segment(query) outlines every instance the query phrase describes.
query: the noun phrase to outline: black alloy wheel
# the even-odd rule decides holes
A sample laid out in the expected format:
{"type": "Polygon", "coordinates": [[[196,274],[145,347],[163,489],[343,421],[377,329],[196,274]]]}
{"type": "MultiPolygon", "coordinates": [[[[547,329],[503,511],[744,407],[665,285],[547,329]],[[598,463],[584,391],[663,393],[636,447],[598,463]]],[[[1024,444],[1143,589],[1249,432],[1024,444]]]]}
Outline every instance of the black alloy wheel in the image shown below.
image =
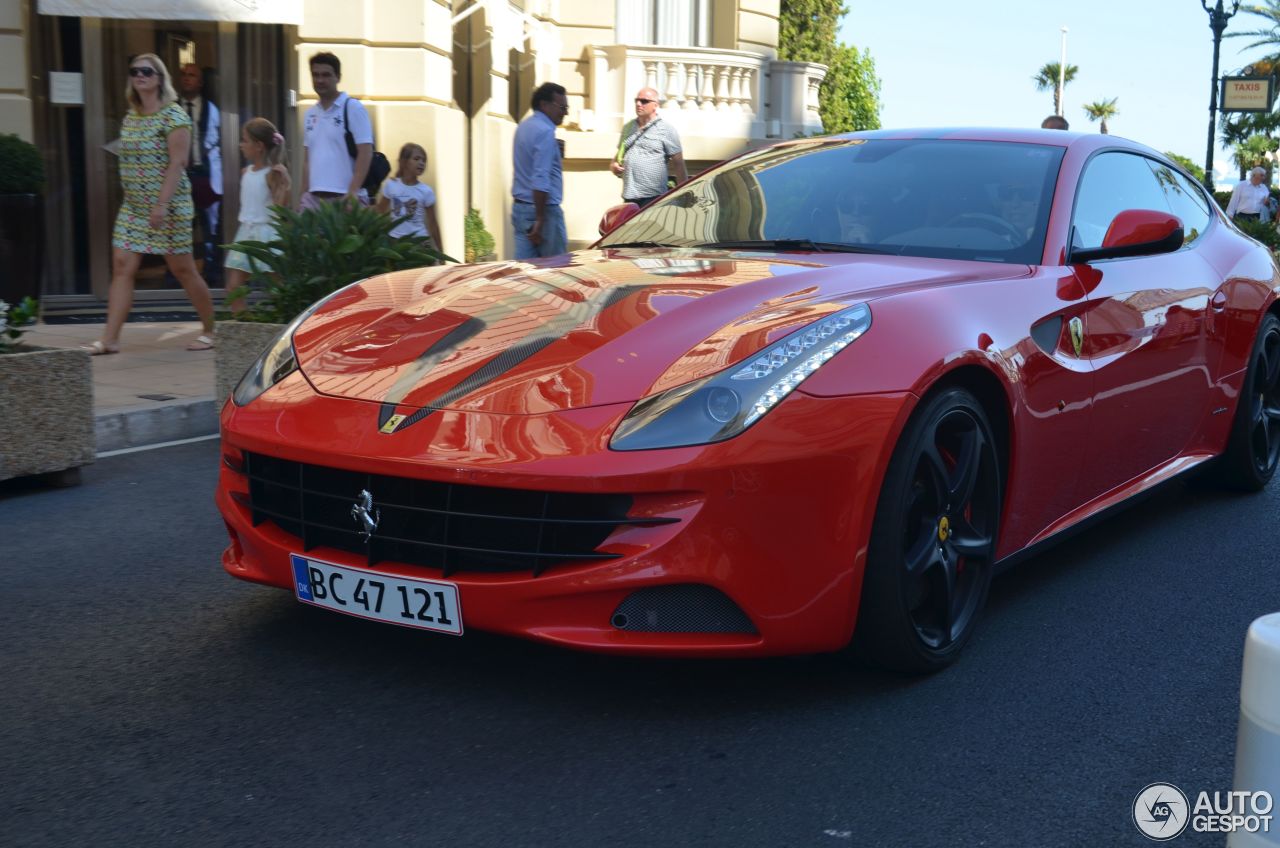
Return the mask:
{"type": "Polygon", "coordinates": [[[990,586],[1003,496],[998,453],[990,425],[980,403],[967,391],[954,387],[928,398],[910,420],[891,460],[877,508],[854,643],[855,652],[878,664],[899,671],[930,672],[949,664],[971,636],[990,586]]]}
{"type": "Polygon", "coordinates": [[[1245,491],[1259,491],[1267,485],[1280,464],[1280,319],[1269,313],[1261,323],[1255,342],[1239,399],[1227,450],[1221,459],[1220,478],[1226,486],[1245,491]]]}

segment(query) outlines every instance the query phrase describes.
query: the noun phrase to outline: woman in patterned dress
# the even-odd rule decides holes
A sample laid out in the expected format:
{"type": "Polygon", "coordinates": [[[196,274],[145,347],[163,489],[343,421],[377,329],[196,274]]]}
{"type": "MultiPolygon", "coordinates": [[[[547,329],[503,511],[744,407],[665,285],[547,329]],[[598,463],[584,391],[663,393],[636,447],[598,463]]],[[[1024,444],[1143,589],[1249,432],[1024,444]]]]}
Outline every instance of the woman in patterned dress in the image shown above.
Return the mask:
{"type": "Polygon", "coordinates": [[[119,174],[125,196],[116,220],[113,235],[112,277],[109,292],[107,321],[102,338],[86,348],[93,355],[118,353],[120,332],[132,307],[135,278],[143,254],[162,255],[173,275],[179,280],[200,318],[205,331],[188,346],[189,351],[213,348],[214,313],[210,291],[196,268],[192,252],[192,221],[194,214],[190,185],[185,169],[192,129],[190,117],[176,104],[177,96],[166,68],[159,57],[149,53],[136,56],[130,64],[126,95],[131,107],[122,124],[119,151],[119,174]]]}

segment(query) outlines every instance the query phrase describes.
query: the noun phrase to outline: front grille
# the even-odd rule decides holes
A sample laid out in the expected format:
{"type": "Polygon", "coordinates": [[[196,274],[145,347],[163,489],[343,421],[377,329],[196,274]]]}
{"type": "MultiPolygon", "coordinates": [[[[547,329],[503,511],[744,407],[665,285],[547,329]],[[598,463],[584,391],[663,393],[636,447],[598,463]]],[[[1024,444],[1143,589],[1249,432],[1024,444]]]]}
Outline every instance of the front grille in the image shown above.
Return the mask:
{"type": "Polygon", "coordinates": [[[366,556],[369,566],[387,560],[439,569],[446,575],[460,571],[502,572],[529,571],[536,575],[555,565],[601,561],[621,556],[596,550],[615,529],[624,525],[667,524],[677,518],[628,518],[633,498],[624,494],[584,494],[496,488],[363,473],[284,460],[260,454],[245,453],[243,470],[250,482],[247,503],[255,526],[266,521],[297,537],[303,552],[322,545],[366,556]],[[367,541],[353,512],[362,491],[370,492],[379,521],[375,533],[367,541]]]}

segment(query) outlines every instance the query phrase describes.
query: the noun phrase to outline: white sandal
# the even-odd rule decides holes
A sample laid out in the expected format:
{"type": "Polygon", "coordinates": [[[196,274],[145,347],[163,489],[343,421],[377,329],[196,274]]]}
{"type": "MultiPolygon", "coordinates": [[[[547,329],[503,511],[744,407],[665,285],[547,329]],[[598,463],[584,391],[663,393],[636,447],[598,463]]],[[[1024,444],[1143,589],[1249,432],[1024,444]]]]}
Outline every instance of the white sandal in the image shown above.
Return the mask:
{"type": "Polygon", "coordinates": [[[80,349],[86,352],[91,356],[97,356],[120,353],[118,345],[107,345],[100,340],[96,340],[89,344],[81,345],[80,349]]]}
{"type": "Polygon", "coordinates": [[[208,334],[201,334],[195,338],[192,343],[187,345],[186,350],[191,351],[200,351],[213,349],[215,344],[213,336],[208,334]]]}

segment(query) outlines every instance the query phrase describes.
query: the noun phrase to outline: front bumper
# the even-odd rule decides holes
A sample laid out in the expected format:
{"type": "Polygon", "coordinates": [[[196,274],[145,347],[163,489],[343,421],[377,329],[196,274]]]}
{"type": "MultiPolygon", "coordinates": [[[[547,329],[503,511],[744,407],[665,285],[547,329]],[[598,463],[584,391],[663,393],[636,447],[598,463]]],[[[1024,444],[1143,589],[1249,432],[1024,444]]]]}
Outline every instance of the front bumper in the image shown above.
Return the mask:
{"type": "MultiPolygon", "coordinates": [[[[228,402],[221,413],[223,457],[216,500],[232,538],[222,562],[233,577],[292,590],[289,554],[302,553],[300,540],[269,521],[253,526],[250,509],[241,503],[249,491],[247,478],[235,469],[244,450],[304,463],[375,473],[508,488],[633,495],[633,514],[673,517],[678,523],[620,528],[599,548],[622,556],[595,564],[554,566],[535,578],[530,572],[459,572],[444,578],[458,585],[465,628],[524,637],[575,648],[616,653],[698,656],[769,655],[836,650],[852,635],[867,543],[881,481],[893,443],[915,400],[907,393],[820,399],[797,392],[744,434],[720,444],[656,451],[612,452],[607,440],[628,404],[535,415],[509,415],[440,411],[390,436],[378,433],[378,404],[317,395],[297,372],[243,409],[228,402]],[[674,584],[709,585],[731,599],[749,619],[756,632],[640,632],[616,627],[612,615],[637,590],[674,584]]],[[[319,546],[305,553],[313,558],[357,568],[367,567],[359,555],[319,546]]],[[[442,579],[440,570],[383,561],[372,570],[404,576],[442,579]]]]}

